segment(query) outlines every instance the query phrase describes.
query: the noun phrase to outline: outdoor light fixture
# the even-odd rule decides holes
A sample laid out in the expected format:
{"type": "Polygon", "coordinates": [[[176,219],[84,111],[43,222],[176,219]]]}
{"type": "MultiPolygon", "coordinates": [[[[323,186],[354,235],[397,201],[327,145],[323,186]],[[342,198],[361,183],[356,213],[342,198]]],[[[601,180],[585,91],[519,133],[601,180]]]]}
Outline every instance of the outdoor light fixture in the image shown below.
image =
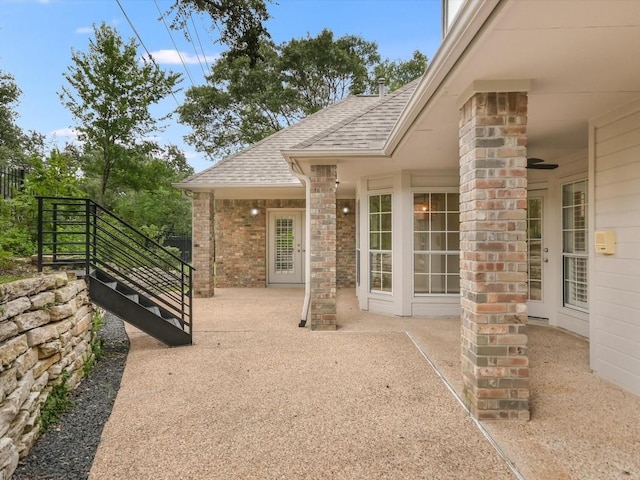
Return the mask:
{"type": "Polygon", "coordinates": [[[256,206],[252,207],[250,213],[252,217],[256,217],[259,213],[259,211],[258,207],[254,207],[256,206]]]}
{"type": "Polygon", "coordinates": [[[344,206],[342,209],[342,213],[345,215],[347,215],[350,211],[349,207],[348,206],[344,206]]]}
{"type": "Polygon", "coordinates": [[[337,192],[340,183],[338,179],[336,179],[335,184],[335,189],[337,192]]]}

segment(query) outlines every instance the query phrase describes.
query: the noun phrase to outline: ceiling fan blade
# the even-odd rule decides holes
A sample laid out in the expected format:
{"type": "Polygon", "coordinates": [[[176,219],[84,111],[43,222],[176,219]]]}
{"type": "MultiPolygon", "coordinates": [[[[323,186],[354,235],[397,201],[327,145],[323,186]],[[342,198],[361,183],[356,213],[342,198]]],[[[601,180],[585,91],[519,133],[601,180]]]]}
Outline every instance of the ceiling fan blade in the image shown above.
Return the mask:
{"type": "Polygon", "coordinates": [[[527,158],[527,164],[526,169],[530,169],[551,170],[552,169],[558,168],[558,164],[552,164],[544,163],[544,160],[539,158],[527,158]]]}
{"type": "Polygon", "coordinates": [[[556,164],[537,163],[535,164],[527,165],[526,169],[535,169],[546,170],[550,170],[558,168],[558,166],[560,165],[556,164]]]}
{"type": "Polygon", "coordinates": [[[544,160],[539,158],[527,158],[527,165],[535,164],[544,162],[544,160]]]}

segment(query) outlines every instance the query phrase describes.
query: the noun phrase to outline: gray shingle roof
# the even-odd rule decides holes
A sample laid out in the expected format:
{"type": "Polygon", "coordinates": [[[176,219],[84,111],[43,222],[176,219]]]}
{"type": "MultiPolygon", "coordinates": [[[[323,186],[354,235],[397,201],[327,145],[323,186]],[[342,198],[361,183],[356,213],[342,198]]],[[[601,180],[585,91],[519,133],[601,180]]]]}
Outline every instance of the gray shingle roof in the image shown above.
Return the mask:
{"type": "Polygon", "coordinates": [[[320,150],[358,150],[381,149],[399,117],[417,86],[419,78],[402,87],[371,105],[357,116],[346,119],[332,127],[292,147],[293,150],[305,150],[309,151],[320,150]]]}
{"type": "Polygon", "coordinates": [[[281,152],[324,131],[334,131],[336,125],[340,125],[347,120],[357,118],[360,114],[381,101],[377,96],[350,96],[344,100],[323,109],[305,118],[298,123],[282,130],[241,151],[229,156],[210,167],[186,179],[178,185],[183,188],[217,186],[264,186],[299,185],[300,181],[290,173],[289,168],[281,152]]]}

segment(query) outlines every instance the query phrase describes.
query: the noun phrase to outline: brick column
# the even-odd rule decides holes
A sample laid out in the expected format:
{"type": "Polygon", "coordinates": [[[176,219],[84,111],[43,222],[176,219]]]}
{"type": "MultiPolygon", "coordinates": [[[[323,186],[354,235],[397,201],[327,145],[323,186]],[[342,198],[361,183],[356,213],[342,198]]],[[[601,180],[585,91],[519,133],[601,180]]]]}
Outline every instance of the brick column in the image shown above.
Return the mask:
{"type": "Polygon", "coordinates": [[[310,262],[311,276],[311,330],[336,330],[336,190],[335,185],[338,168],[334,165],[312,165],[310,179],[310,212],[311,258],[310,262]]]}
{"type": "Polygon", "coordinates": [[[460,110],[460,175],[461,245],[462,367],[464,383],[464,399],[473,415],[480,419],[529,419],[529,375],[527,351],[527,280],[526,212],[527,192],[526,161],[527,93],[476,93],[460,110]]]}
{"type": "Polygon", "coordinates": [[[195,268],[193,282],[194,297],[210,297],[214,295],[214,215],[214,194],[211,192],[194,192],[192,211],[193,217],[193,224],[192,228],[193,232],[193,264],[195,268]]]}

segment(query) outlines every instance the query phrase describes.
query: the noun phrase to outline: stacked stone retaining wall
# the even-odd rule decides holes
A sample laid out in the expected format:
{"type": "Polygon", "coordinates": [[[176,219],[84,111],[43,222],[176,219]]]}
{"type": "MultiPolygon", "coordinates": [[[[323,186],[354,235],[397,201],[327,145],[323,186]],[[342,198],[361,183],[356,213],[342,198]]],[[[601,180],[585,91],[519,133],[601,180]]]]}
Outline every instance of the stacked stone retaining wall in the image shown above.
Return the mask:
{"type": "Polygon", "coordinates": [[[83,374],[83,366],[91,356],[91,331],[93,315],[93,307],[89,300],[86,282],[61,272],[17,281],[0,285],[0,479],[9,479],[17,466],[19,459],[25,457],[40,434],[38,419],[42,408],[53,386],[65,377],[69,388],[76,387],[83,374]]]}

